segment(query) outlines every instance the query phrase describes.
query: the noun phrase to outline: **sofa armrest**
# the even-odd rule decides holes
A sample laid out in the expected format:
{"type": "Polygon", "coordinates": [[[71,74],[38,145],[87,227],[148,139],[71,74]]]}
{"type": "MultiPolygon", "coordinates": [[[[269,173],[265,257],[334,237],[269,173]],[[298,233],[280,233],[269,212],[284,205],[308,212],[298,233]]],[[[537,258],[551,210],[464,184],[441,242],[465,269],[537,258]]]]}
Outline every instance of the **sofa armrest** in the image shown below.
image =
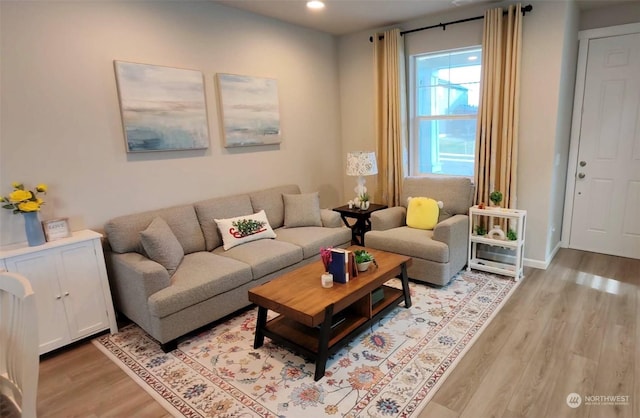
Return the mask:
{"type": "Polygon", "coordinates": [[[321,218],[323,227],[335,228],[344,226],[339,213],[330,209],[321,209],[321,218]]]}
{"type": "Polygon", "coordinates": [[[170,285],[170,277],[168,271],[161,265],[138,253],[130,252],[132,253],[110,253],[113,281],[118,293],[118,299],[125,305],[132,303],[136,303],[146,307],[149,296],[170,285]]]}
{"type": "Polygon", "coordinates": [[[469,247],[468,243],[469,225],[469,215],[458,214],[439,223],[434,229],[433,239],[447,244],[449,249],[449,262],[453,273],[457,272],[467,264],[469,247]]]}
{"type": "Polygon", "coordinates": [[[469,219],[468,215],[457,214],[437,224],[433,231],[433,239],[444,243],[450,246],[453,245],[464,245],[466,249],[468,242],[468,225],[469,219]]]}
{"type": "Polygon", "coordinates": [[[377,211],[371,213],[370,222],[371,220],[371,229],[380,231],[394,228],[404,226],[406,225],[406,208],[399,206],[389,208],[377,211]]]}

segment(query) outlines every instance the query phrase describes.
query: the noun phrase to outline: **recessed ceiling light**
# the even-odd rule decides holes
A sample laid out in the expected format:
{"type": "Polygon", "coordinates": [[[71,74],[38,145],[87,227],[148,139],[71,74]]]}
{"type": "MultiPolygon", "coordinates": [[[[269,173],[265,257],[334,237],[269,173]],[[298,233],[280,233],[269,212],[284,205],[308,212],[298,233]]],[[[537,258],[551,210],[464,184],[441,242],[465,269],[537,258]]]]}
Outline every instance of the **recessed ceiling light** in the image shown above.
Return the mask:
{"type": "Polygon", "coordinates": [[[323,9],[325,6],[324,2],[323,2],[319,0],[311,0],[306,3],[307,7],[311,9],[323,9]]]}

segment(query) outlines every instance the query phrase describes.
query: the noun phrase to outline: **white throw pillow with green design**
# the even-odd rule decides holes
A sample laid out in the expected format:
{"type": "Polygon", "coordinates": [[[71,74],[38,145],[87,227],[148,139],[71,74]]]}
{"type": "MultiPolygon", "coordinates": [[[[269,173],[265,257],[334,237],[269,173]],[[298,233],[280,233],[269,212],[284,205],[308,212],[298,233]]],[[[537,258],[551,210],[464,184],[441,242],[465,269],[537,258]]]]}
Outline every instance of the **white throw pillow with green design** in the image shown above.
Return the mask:
{"type": "Polygon", "coordinates": [[[276,236],[267,219],[265,211],[261,211],[252,215],[248,215],[224,219],[214,219],[222,237],[224,250],[228,250],[236,246],[244,243],[261,239],[266,239],[275,238],[276,236]]]}

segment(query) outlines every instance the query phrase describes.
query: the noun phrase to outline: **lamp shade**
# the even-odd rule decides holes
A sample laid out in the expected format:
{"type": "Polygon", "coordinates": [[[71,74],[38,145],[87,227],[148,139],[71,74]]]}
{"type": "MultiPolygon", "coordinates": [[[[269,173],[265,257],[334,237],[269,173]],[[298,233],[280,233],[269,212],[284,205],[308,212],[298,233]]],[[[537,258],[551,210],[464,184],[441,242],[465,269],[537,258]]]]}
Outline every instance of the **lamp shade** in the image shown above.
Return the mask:
{"type": "Polygon", "coordinates": [[[375,152],[349,152],[347,155],[347,165],[346,174],[350,176],[364,176],[373,175],[378,173],[375,152]]]}

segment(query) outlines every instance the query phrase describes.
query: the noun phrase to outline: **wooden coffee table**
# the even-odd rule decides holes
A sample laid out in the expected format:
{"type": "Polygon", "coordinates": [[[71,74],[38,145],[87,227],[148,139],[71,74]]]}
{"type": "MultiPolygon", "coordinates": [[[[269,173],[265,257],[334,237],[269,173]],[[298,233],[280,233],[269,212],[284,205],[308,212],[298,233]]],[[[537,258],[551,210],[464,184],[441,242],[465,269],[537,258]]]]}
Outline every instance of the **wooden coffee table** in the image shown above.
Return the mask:
{"type": "MultiPolygon", "coordinates": [[[[362,272],[345,284],[336,283],[330,288],[322,288],[320,278],[324,270],[322,262],[318,261],[304,266],[283,275],[265,284],[249,290],[249,300],[259,306],[254,345],[254,349],[263,346],[265,336],[277,343],[291,348],[314,360],[316,365],[314,379],[318,380],[324,376],[328,356],[338,350],[364,329],[372,322],[385,315],[403,300],[407,309],[411,306],[411,301],[406,270],[412,259],[407,256],[371,249],[366,249],[375,256],[379,268],[370,267],[368,271],[362,272]],[[402,290],[383,285],[390,279],[400,276],[402,283],[402,290]],[[372,303],[372,293],[376,290],[376,296],[380,295],[379,287],[383,289],[382,300],[372,303]],[[267,313],[269,309],[281,314],[267,322],[267,313]]],[[[349,250],[354,250],[364,248],[353,246],[349,250]]]]}

